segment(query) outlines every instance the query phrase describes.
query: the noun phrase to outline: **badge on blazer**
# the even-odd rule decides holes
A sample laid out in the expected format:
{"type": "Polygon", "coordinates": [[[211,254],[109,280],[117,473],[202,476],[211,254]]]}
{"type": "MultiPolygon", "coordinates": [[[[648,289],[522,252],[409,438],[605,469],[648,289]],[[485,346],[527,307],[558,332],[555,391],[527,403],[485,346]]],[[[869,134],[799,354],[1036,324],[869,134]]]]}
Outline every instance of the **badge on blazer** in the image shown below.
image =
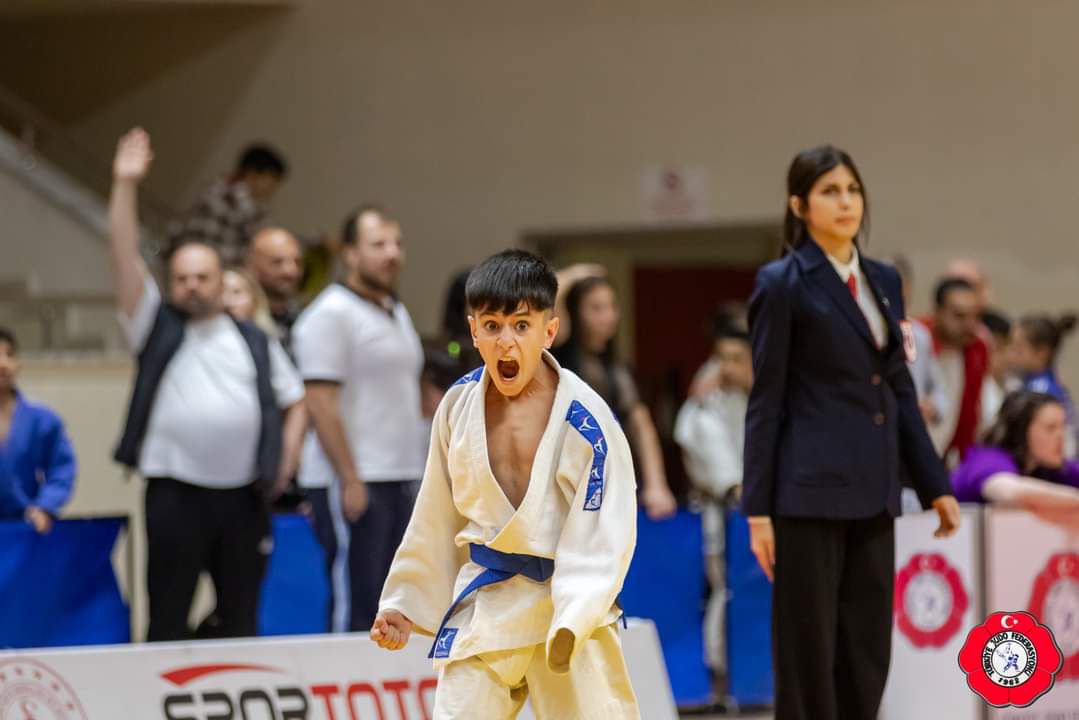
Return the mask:
{"type": "Polygon", "coordinates": [[[897,572],[894,598],[896,626],[916,648],[943,647],[960,631],[963,616],[969,607],[969,599],[957,570],[939,553],[914,554],[907,564],[897,572]]]}
{"type": "Polygon", "coordinates": [[[1070,679],[1079,678],[1079,554],[1068,552],[1053,555],[1035,579],[1032,588],[1028,611],[1051,627],[1064,657],[1060,677],[1070,679]]]}
{"type": "Polygon", "coordinates": [[[1040,624],[1034,616],[1023,611],[993,613],[980,625],[971,630],[959,654],[959,666],[966,673],[968,687],[994,707],[1027,707],[1051,689],[1062,662],[1062,655],[1051,630],[1040,624]]]}
{"type": "Polygon", "coordinates": [[[917,349],[913,327],[913,323],[908,320],[901,320],[899,323],[903,337],[903,346],[907,362],[911,363],[915,362],[917,355],[917,349]]]}

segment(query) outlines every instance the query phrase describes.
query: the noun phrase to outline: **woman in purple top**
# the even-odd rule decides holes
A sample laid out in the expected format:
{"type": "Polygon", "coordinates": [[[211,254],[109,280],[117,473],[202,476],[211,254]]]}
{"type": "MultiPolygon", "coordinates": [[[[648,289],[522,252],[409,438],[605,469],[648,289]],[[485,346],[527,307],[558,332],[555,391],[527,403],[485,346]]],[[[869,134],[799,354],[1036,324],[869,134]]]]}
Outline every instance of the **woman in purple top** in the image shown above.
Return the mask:
{"type": "Polygon", "coordinates": [[[1065,459],[1064,449],[1067,424],[1065,408],[1058,399],[1051,395],[1023,390],[1009,395],[1004,401],[997,421],[986,435],[984,445],[975,447],[954,474],[952,480],[956,498],[961,501],[989,503],[1024,508],[1051,522],[1075,527],[1079,521],[1079,462],[1065,459]]]}

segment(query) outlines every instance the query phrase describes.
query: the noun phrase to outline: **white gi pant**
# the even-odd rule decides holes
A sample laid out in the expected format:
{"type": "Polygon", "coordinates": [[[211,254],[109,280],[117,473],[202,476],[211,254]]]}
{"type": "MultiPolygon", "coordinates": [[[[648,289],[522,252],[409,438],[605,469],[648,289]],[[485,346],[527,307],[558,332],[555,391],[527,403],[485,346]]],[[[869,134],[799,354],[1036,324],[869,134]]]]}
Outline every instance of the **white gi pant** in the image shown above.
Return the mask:
{"type": "Polygon", "coordinates": [[[432,720],[513,720],[529,697],[536,720],[640,720],[640,714],[625,663],[615,623],[596,630],[573,659],[568,674],[555,674],[548,667],[544,645],[487,653],[448,663],[440,672],[432,720]]]}

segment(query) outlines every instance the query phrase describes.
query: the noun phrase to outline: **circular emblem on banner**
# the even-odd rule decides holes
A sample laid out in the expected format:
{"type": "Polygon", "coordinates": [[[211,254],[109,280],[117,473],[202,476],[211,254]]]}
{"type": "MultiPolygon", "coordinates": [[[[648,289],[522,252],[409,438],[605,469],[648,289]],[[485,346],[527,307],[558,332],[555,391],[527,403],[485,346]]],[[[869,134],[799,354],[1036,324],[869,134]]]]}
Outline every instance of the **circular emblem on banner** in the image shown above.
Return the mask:
{"type": "Polygon", "coordinates": [[[1034,616],[1027,612],[1017,611],[1008,613],[1000,612],[991,614],[983,624],[971,630],[959,654],[959,665],[966,674],[968,686],[989,704],[998,707],[1027,707],[1051,688],[1062,663],[1062,655],[1050,629],[1038,623],[1034,616]]]}
{"type": "Polygon", "coordinates": [[[0,663],[0,720],[89,720],[79,700],[69,685],[53,670],[41,662],[29,659],[16,659],[0,663]]]}
{"type": "Polygon", "coordinates": [[[957,570],[940,554],[913,554],[908,563],[896,574],[895,613],[897,626],[915,647],[941,647],[954,637],[960,629],[963,616],[969,605],[969,599],[957,570]]]}
{"type": "Polygon", "coordinates": [[[1052,556],[1034,581],[1028,611],[1051,628],[1064,657],[1060,677],[1072,679],[1079,678],[1079,556],[1075,553],[1060,553],[1052,556]]]}

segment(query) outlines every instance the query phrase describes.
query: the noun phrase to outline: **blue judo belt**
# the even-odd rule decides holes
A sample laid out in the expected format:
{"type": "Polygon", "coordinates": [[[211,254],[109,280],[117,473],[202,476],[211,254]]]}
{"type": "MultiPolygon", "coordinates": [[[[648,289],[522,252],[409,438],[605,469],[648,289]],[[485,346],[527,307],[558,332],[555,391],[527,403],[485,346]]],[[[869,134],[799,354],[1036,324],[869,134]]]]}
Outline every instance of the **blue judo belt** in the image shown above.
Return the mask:
{"type": "Polygon", "coordinates": [[[537,582],[544,582],[552,576],[554,571],[554,560],[523,554],[505,553],[480,544],[470,544],[470,557],[473,562],[486,568],[464,588],[454,601],[445,615],[437,633],[428,657],[432,659],[446,625],[462,601],[468,596],[483,587],[505,581],[517,575],[523,575],[537,582]]]}
{"type": "MultiPolygon", "coordinates": [[[[502,552],[480,544],[470,544],[470,557],[472,562],[486,568],[464,588],[447,611],[435,636],[435,640],[427,658],[433,658],[448,622],[460,604],[465,598],[483,587],[505,581],[517,575],[522,575],[537,582],[546,582],[553,574],[555,565],[554,560],[535,556],[502,552]]],[[[620,597],[616,602],[621,607],[620,597]]],[[[626,620],[623,614],[623,625],[626,620]]]]}

